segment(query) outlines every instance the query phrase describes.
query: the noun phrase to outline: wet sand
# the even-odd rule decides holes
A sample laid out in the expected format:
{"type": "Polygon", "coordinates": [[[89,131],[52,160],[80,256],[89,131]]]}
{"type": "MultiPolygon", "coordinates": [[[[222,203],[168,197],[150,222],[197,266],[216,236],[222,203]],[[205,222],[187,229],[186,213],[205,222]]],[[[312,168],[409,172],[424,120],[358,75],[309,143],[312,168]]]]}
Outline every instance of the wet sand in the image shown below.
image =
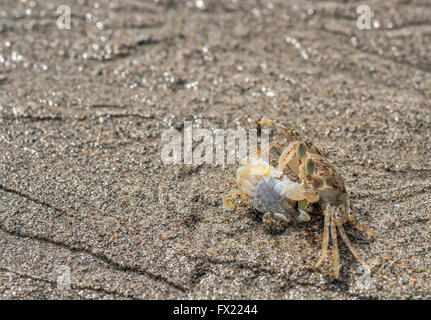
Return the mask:
{"type": "Polygon", "coordinates": [[[429,1],[366,1],[374,13],[371,31],[356,28],[356,7],[364,2],[324,1],[169,1],[67,1],[72,13],[70,30],[58,30],[56,9],[66,1],[25,1],[3,0],[0,9],[0,293],[2,299],[111,299],[231,299],[431,299],[431,243],[430,238],[431,150],[431,7],[429,1]],[[346,232],[374,268],[369,278],[346,247],[341,245],[342,268],[339,281],[332,277],[330,256],[318,270],[314,267],[321,249],[323,217],[315,214],[309,223],[294,223],[274,235],[263,226],[260,215],[247,206],[239,207],[233,212],[223,212],[221,197],[233,188],[236,166],[192,165],[168,165],[161,162],[162,132],[171,127],[182,132],[185,120],[193,121],[195,127],[214,129],[251,129],[262,115],[295,129],[311,141],[328,157],[343,177],[360,221],[377,232],[372,240],[349,226],[346,232]],[[58,270],[62,265],[71,269],[71,289],[58,289],[58,270]]]}

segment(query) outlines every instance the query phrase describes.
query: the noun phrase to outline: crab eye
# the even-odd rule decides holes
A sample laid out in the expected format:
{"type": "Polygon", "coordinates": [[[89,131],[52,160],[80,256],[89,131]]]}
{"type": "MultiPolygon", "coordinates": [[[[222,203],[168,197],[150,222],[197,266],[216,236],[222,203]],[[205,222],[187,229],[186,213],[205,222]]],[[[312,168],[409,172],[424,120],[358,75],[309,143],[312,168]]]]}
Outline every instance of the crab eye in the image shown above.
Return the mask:
{"type": "Polygon", "coordinates": [[[305,164],[305,172],[307,175],[311,175],[315,173],[316,171],[316,166],[315,162],[311,159],[307,159],[306,163],[305,164]]]}
{"type": "Polygon", "coordinates": [[[300,160],[305,156],[307,149],[304,143],[300,143],[300,145],[299,143],[296,149],[296,155],[299,160],[300,160]]]}

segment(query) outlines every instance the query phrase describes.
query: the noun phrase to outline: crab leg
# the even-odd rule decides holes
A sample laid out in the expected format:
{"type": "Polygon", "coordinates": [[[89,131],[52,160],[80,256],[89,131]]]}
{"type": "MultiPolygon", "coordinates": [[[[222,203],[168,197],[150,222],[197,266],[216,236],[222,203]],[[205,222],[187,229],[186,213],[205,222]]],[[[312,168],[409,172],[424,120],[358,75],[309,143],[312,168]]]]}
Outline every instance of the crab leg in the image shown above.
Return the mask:
{"type": "Polygon", "coordinates": [[[340,268],[340,260],[338,246],[336,224],[335,218],[333,214],[333,210],[331,210],[331,228],[332,248],[332,252],[334,264],[335,272],[335,276],[338,280],[340,268]]]}
{"type": "Polygon", "coordinates": [[[267,153],[271,151],[271,149],[275,148],[278,152],[281,152],[282,148],[279,144],[271,144],[263,150],[258,152],[257,152],[256,156],[259,158],[266,154],[267,153]]]}
{"type": "Polygon", "coordinates": [[[368,265],[362,258],[359,254],[357,250],[351,243],[347,236],[343,227],[340,223],[338,226],[338,228],[339,232],[341,236],[341,237],[349,249],[355,257],[363,266],[366,270],[370,270],[370,268],[368,265]]]}
{"type": "Polygon", "coordinates": [[[259,120],[258,124],[260,127],[264,125],[267,125],[278,130],[284,134],[288,139],[289,142],[297,140],[299,140],[298,134],[297,134],[295,130],[291,129],[288,129],[283,126],[272,121],[271,120],[264,117],[259,120]]]}
{"type": "Polygon", "coordinates": [[[355,214],[352,211],[351,213],[350,200],[348,199],[346,204],[347,208],[348,217],[349,221],[355,228],[364,233],[367,234],[368,237],[372,237],[375,236],[375,232],[367,227],[361,224],[360,223],[357,218],[355,214]]]}
{"type": "Polygon", "coordinates": [[[327,208],[326,210],[324,220],[324,229],[322,245],[322,250],[321,255],[315,267],[319,267],[327,255],[327,251],[329,243],[329,227],[331,214],[327,208]]]}
{"type": "Polygon", "coordinates": [[[277,151],[281,153],[282,147],[278,144],[271,144],[268,146],[263,150],[259,151],[256,153],[249,156],[248,159],[256,159],[260,158],[267,153],[271,151],[271,149],[275,148],[277,151]]]}
{"type": "Polygon", "coordinates": [[[349,217],[349,222],[357,229],[366,234],[367,234],[368,237],[372,237],[375,236],[375,232],[367,227],[359,223],[359,222],[354,214],[350,214],[349,217]]]}

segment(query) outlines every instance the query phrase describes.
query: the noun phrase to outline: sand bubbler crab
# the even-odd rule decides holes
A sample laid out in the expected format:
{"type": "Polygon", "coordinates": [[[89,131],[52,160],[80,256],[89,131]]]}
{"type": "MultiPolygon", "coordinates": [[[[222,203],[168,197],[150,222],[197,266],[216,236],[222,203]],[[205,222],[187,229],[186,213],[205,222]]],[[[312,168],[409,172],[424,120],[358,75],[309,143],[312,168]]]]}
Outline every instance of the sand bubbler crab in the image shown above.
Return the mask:
{"type": "Polygon", "coordinates": [[[302,221],[308,221],[313,210],[314,204],[318,204],[324,216],[324,225],[321,255],[316,264],[317,269],[327,256],[330,237],[332,242],[332,254],[335,278],[339,278],[340,268],[340,261],[337,231],[348,248],[365,269],[369,271],[370,267],[351,243],[344,229],[343,225],[348,221],[356,228],[370,237],[374,235],[373,231],[360,224],[352,210],[343,180],[334,167],[318,150],[311,142],[301,139],[294,129],[289,129],[266,118],[262,118],[258,123],[259,128],[265,125],[274,128],[285,136],[288,142],[287,148],[277,144],[272,144],[264,151],[241,161],[236,173],[237,191],[229,193],[224,199],[223,203],[225,210],[234,210],[234,201],[238,196],[250,202],[254,208],[263,214],[263,222],[276,219],[280,221],[289,222],[295,219],[302,221]],[[261,158],[265,152],[270,152],[274,147],[280,154],[277,169],[261,158]],[[299,178],[299,183],[291,180],[282,171],[287,167],[299,178]]]}

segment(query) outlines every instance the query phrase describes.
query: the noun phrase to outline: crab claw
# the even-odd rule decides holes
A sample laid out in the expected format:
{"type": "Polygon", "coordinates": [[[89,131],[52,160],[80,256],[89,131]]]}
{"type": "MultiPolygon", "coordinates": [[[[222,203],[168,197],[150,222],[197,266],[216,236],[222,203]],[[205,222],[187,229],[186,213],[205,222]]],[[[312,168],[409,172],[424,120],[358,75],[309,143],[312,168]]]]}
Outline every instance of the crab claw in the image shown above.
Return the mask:
{"type": "Polygon", "coordinates": [[[282,196],[292,200],[297,201],[305,199],[305,189],[303,184],[290,181],[289,182],[285,181],[282,181],[276,185],[276,191],[280,193],[282,196]]]}
{"type": "Polygon", "coordinates": [[[307,151],[307,149],[304,143],[303,144],[302,142],[298,144],[296,148],[296,155],[299,160],[303,159],[307,151]]]}
{"type": "Polygon", "coordinates": [[[314,189],[319,189],[324,187],[325,183],[323,179],[320,176],[316,175],[307,175],[305,178],[305,183],[307,187],[310,187],[314,189]]]}

